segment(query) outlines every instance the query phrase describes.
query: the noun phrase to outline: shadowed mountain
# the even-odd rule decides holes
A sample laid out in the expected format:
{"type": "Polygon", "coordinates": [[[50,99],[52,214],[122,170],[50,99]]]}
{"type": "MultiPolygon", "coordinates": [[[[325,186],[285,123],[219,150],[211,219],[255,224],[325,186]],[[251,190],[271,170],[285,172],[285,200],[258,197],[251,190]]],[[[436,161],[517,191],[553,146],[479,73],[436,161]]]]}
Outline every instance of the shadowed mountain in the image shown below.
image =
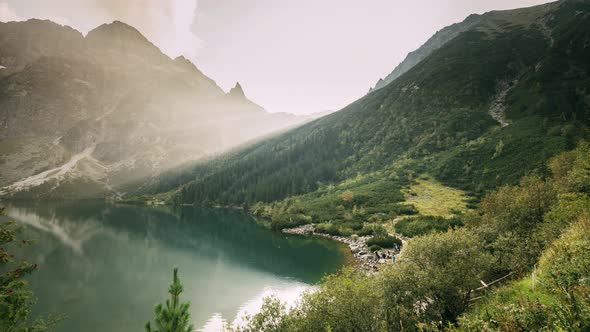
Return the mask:
{"type": "Polygon", "coordinates": [[[30,20],[25,22],[0,23],[0,77],[0,166],[3,170],[0,176],[0,193],[11,197],[74,198],[103,197],[126,189],[129,184],[137,184],[179,164],[214,154],[252,139],[303,122],[305,118],[287,114],[271,114],[246,98],[241,87],[227,94],[185,57],[170,59],[133,27],[118,21],[100,26],[84,36],[74,29],[48,21],[30,20]]]}

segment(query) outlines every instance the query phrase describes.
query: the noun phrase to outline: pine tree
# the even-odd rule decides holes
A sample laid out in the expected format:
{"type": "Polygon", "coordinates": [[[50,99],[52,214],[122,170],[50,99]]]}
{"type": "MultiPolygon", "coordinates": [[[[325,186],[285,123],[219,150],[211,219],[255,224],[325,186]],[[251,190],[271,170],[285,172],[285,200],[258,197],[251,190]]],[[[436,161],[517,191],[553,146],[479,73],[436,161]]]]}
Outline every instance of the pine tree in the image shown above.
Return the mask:
{"type": "Polygon", "coordinates": [[[145,327],[147,332],[189,332],[193,331],[193,326],[190,322],[190,315],[189,311],[190,303],[180,303],[180,295],[183,291],[183,286],[178,277],[178,268],[175,268],[173,274],[173,281],[169,288],[170,299],[166,301],[165,306],[161,304],[158,304],[155,309],[155,327],[153,330],[150,322],[147,323],[145,327]]]}
{"type": "MultiPolygon", "coordinates": [[[[16,259],[13,251],[20,247],[30,244],[32,242],[20,238],[23,228],[14,222],[0,222],[0,331],[20,332],[45,331],[56,325],[63,317],[59,315],[44,317],[32,318],[31,313],[33,306],[36,302],[36,298],[33,293],[29,288],[25,277],[34,272],[37,268],[37,264],[33,264],[22,260],[16,259]]],[[[0,218],[3,214],[5,208],[0,208],[0,218]]]]}

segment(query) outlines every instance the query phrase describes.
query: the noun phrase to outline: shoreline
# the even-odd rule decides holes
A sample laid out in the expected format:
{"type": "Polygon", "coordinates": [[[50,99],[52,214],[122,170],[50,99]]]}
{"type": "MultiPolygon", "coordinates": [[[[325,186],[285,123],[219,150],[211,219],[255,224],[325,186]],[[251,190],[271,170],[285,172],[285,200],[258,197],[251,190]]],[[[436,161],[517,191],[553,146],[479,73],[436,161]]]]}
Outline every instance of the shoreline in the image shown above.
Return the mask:
{"type": "MultiPolygon", "coordinates": [[[[401,238],[403,245],[396,250],[392,249],[382,249],[372,252],[365,243],[373,236],[357,236],[356,238],[339,236],[315,232],[315,224],[307,224],[292,228],[283,228],[280,232],[285,234],[305,236],[316,236],[335,241],[349,248],[346,253],[354,268],[369,273],[379,272],[381,268],[394,262],[394,258],[400,254],[401,250],[406,242],[401,238]]],[[[268,224],[250,213],[245,207],[214,205],[208,208],[219,209],[227,209],[243,211],[250,216],[259,224],[265,227],[269,228],[268,224]]],[[[149,201],[143,203],[147,206],[153,206],[170,205],[165,202],[156,202],[149,201]]],[[[188,206],[195,207],[195,204],[182,204],[179,206],[188,206]]]]}
{"type": "Polygon", "coordinates": [[[353,258],[354,264],[357,269],[371,273],[377,272],[384,266],[393,263],[396,256],[399,255],[401,248],[397,250],[391,249],[382,249],[372,252],[365,243],[372,237],[370,236],[344,237],[315,232],[315,228],[313,224],[304,225],[293,228],[282,229],[282,233],[295,235],[312,236],[317,236],[333,240],[343,244],[347,246],[353,258]]]}

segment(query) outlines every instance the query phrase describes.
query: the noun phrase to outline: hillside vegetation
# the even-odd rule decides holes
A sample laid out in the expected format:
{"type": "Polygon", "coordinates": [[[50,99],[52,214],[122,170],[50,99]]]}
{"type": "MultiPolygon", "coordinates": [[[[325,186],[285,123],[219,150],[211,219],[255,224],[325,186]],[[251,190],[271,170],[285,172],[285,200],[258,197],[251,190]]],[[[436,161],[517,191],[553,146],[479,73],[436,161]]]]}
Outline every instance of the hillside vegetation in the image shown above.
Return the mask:
{"type": "Polygon", "coordinates": [[[569,0],[520,10],[487,13],[475,25],[448,41],[394,81],[336,113],[283,134],[169,175],[153,187],[154,192],[167,192],[177,204],[243,206],[276,229],[314,222],[316,231],[336,235],[372,235],[381,238],[394,231],[408,239],[395,263],[372,275],[350,270],[326,278],[314,292],[307,293],[291,311],[274,298],[267,299],[260,313],[253,316],[238,331],[580,331],[590,330],[590,260],[587,254],[590,207],[590,145],[587,141],[590,107],[590,2],[569,0]],[[441,204],[419,200],[430,192],[435,193],[441,204]],[[193,180],[178,188],[178,178],[193,180]]]}
{"type": "Polygon", "coordinates": [[[550,177],[526,176],[516,185],[503,186],[485,196],[477,210],[466,214],[464,227],[415,237],[407,245],[393,265],[377,274],[368,275],[350,270],[326,278],[315,292],[307,293],[296,307],[289,311],[276,299],[268,298],[261,312],[253,317],[239,330],[248,331],[526,331],[585,331],[590,329],[590,257],[587,253],[590,248],[590,143],[581,143],[577,149],[558,155],[548,163],[550,177]]]}
{"type": "Polygon", "coordinates": [[[326,189],[362,177],[364,189],[375,187],[374,197],[378,197],[385,186],[392,197],[374,212],[400,213],[401,188],[413,180],[412,176],[428,173],[443,184],[465,190],[470,196],[481,197],[485,192],[504,184],[514,184],[531,171],[546,172],[545,162],[553,155],[573,148],[579,139],[589,137],[587,128],[590,121],[590,49],[590,4],[585,1],[563,1],[521,10],[488,13],[482,16],[480,22],[451,40],[393,82],[357,101],[340,111],[288,132],[206,162],[202,162],[176,173],[165,174],[144,193],[172,192],[176,204],[251,206],[259,202],[269,203],[300,195],[314,195],[327,201],[326,189]]]}

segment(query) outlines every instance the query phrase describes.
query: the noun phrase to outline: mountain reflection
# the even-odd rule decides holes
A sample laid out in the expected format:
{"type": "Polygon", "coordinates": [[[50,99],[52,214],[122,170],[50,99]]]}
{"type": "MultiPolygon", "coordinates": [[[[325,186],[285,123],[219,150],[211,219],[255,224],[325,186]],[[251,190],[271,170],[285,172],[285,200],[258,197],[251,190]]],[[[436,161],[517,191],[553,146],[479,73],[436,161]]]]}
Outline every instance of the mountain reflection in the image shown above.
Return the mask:
{"type": "Polygon", "coordinates": [[[208,209],[124,206],[89,202],[43,204],[32,206],[10,205],[6,215],[27,226],[26,236],[38,240],[37,245],[25,249],[24,256],[40,265],[39,271],[31,276],[30,283],[40,300],[36,310],[42,313],[64,313],[70,317],[56,331],[78,331],[83,327],[85,331],[127,331],[140,329],[151,316],[154,304],[166,298],[166,291],[172,268],[178,266],[185,285],[185,298],[192,303],[193,318],[197,326],[202,326],[215,312],[227,319],[233,319],[243,305],[269,287],[277,288],[296,287],[317,282],[325,273],[335,272],[345,261],[340,247],[331,241],[290,236],[270,231],[258,225],[241,211],[208,209]]]}

